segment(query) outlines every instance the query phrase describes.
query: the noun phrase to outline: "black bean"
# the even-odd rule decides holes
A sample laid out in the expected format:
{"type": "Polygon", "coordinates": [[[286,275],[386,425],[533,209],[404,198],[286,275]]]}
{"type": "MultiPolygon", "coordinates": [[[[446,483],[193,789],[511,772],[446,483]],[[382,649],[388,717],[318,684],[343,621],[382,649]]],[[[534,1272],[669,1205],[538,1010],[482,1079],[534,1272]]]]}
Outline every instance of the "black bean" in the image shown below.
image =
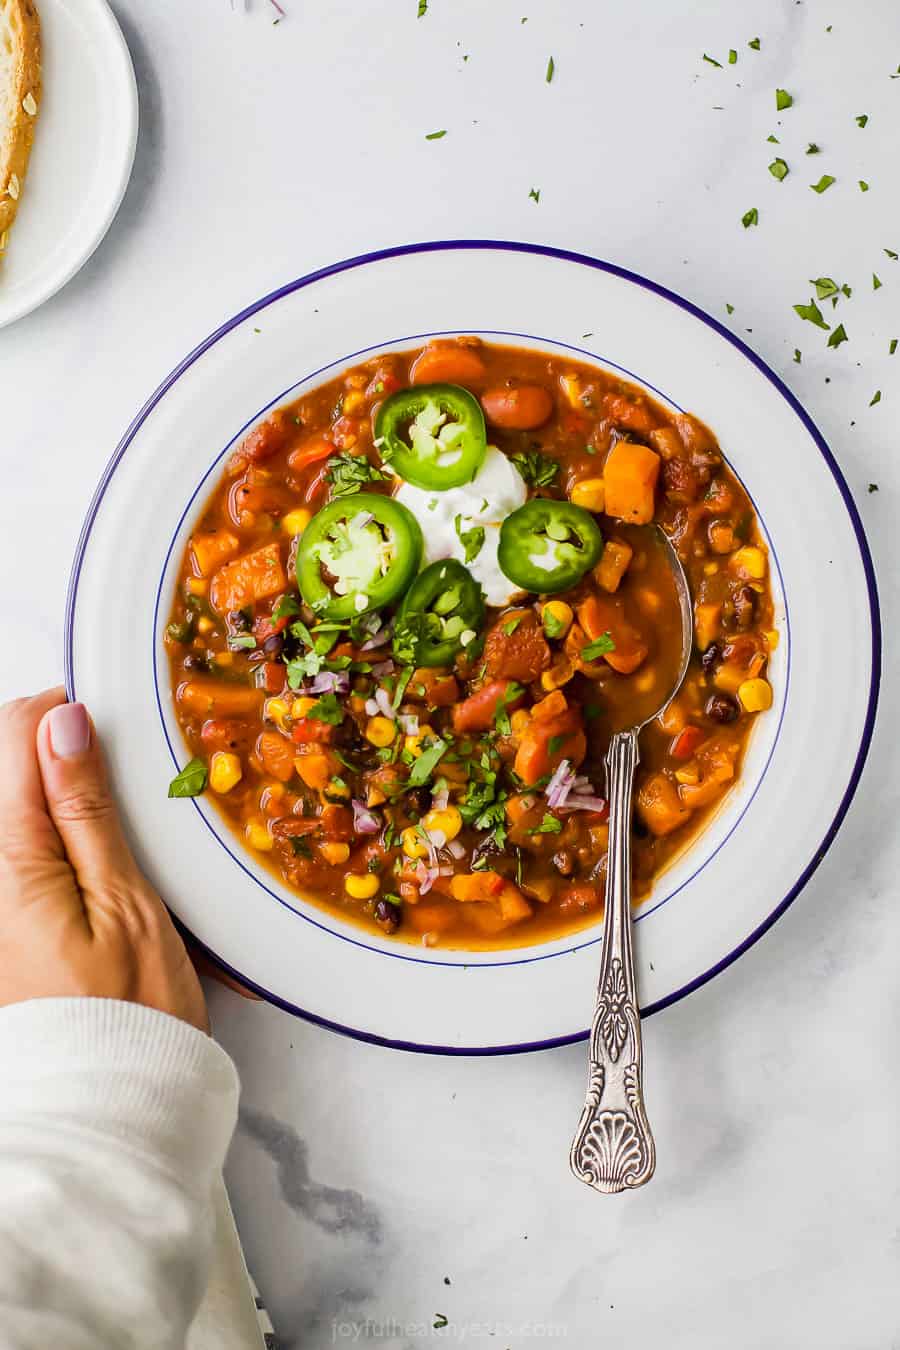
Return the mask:
{"type": "Polygon", "coordinates": [[[732,603],[735,623],[738,629],[746,630],[751,627],[755,616],[756,600],[756,594],[750,586],[744,585],[735,592],[732,598],[732,603]]]}
{"type": "Polygon", "coordinates": [[[420,816],[424,815],[431,807],[431,791],[424,787],[416,787],[406,791],[405,800],[409,809],[420,816]]]}
{"type": "Polygon", "coordinates": [[[738,703],[731,695],[724,693],[716,693],[711,695],[706,704],[705,709],[706,716],[712,721],[722,724],[727,724],[736,720],[740,714],[740,709],[738,703]]]}
{"type": "Polygon", "coordinates": [[[374,911],[375,921],[382,930],[389,934],[394,932],[399,928],[401,919],[401,910],[398,905],[381,897],[377,902],[374,911]]]}
{"type": "Polygon", "coordinates": [[[264,653],[269,660],[276,660],[281,656],[284,643],[283,636],[279,633],[273,634],[266,638],[262,644],[264,653]]]}
{"type": "Polygon", "coordinates": [[[248,614],[242,610],[233,610],[228,613],[227,620],[229,627],[236,632],[245,632],[249,630],[250,626],[250,619],[248,614]]]}
{"type": "Polygon", "coordinates": [[[701,667],[705,673],[710,674],[720,660],[722,655],[721,649],[718,643],[714,642],[701,654],[701,667]]]}
{"type": "Polygon", "coordinates": [[[201,672],[208,672],[210,668],[210,661],[209,656],[205,653],[198,653],[196,654],[190,654],[184,658],[183,665],[186,670],[201,672]]]}

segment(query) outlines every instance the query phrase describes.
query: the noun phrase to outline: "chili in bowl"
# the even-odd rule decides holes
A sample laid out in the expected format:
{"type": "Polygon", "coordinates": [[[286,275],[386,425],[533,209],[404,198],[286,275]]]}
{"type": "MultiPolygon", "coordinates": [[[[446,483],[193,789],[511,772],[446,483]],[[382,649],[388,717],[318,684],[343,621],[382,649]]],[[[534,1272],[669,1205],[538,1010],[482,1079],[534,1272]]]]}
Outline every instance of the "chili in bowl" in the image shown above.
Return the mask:
{"type": "Polygon", "coordinates": [[[670,569],[651,522],[665,529],[685,566],[694,599],[695,652],[678,698],[641,735],[633,845],[634,896],[645,898],[659,874],[697,835],[738,778],[755,717],[773,704],[767,663],[777,644],[766,549],[751,503],[707,427],[612,373],[562,355],[462,338],[372,357],[273,412],[244,437],[198,517],[182,559],[166,635],[174,706],[191,758],[170,786],[170,796],[208,795],[253,854],[301,897],[400,942],[468,949],[541,944],[601,918],[608,831],[602,759],[612,730],[640,721],[672,681],[680,657],[680,617],[670,569]]]}

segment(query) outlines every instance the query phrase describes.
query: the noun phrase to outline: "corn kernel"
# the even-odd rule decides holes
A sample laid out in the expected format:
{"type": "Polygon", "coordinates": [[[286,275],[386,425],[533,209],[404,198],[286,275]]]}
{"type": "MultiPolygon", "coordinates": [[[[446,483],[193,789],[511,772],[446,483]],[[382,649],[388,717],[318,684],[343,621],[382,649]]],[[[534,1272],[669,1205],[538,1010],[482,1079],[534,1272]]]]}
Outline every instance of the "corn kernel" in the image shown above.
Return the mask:
{"type": "Polygon", "coordinates": [[[754,546],[746,546],[739,549],[730,557],[729,566],[738,573],[754,580],[762,580],[766,574],[766,556],[761,548],[754,546]]]}
{"type": "Polygon", "coordinates": [[[273,849],[274,841],[265,823],[258,819],[250,819],[245,826],[245,837],[248,844],[259,851],[267,852],[273,849]]]}
{"type": "Polygon", "coordinates": [[[278,727],[284,730],[284,723],[289,711],[288,704],[284,699],[278,698],[272,698],[267,700],[264,706],[264,717],[269,720],[273,721],[278,727]]]}
{"type": "Polygon", "coordinates": [[[396,732],[396,725],[389,717],[379,715],[371,718],[368,723],[365,730],[365,738],[376,747],[383,748],[391,745],[395,738],[396,732]]]}
{"type": "Polygon", "coordinates": [[[380,888],[380,880],[374,873],[368,873],[360,875],[350,873],[346,876],[344,884],[347,894],[355,899],[363,900],[373,898],[378,892],[380,888]]]}
{"type": "Polygon", "coordinates": [[[311,512],[305,508],[297,508],[283,515],[281,522],[281,527],[284,532],[291,536],[302,534],[311,519],[311,512]]]}
{"type": "Polygon", "coordinates": [[[546,635],[562,640],[571,626],[574,617],[572,607],[562,601],[554,600],[546,603],[542,610],[542,619],[546,632],[548,624],[547,618],[548,614],[552,621],[549,626],[554,630],[546,635]]]}
{"type": "Polygon", "coordinates": [[[214,658],[216,665],[224,667],[231,666],[234,659],[233,654],[229,651],[217,652],[214,658]]]}
{"type": "Polygon", "coordinates": [[[304,696],[293,700],[291,705],[290,712],[291,717],[296,720],[302,719],[306,717],[311,709],[315,706],[317,699],[309,696],[304,696]]]}
{"type": "Polygon", "coordinates": [[[646,668],[642,671],[633,677],[633,686],[636,691],[642,693],[647,693],[656,685],[657,675],[655,670],[652,666],[646,668]]]}
{"type": "Polygon", "coordinates": [[[700,780],[700,774],[699,767],[695,764],[691,764],[675,771],[675,778],[679,783],[692,786],[698,784],[700,780]]]}
{"type": "Polygon", "coordinates": [[[353,416],[362,411],[365,407],[366,400],[364,394],[357,390],[353,390],[345,395],[342,402],[342,411],[345,416],[353,416]]]}
{"type": "Polygon", "coordinates": [[[604,511],[605,499],[605,484],[603,479],[598,477],[582,480],[573,487],[570,496],[572,503],[587,510],[597,513],[604,511]]]}
{"type": "Polygon", "coordinates": [[[441,831],[448,841],[453,839],[459,834],[462,827],[462,818],[458,809],[451,805],[444,808],[431,809],[425,816],[423,822],[425,829],[429,831],[441,831]]]}
{"type": "Polygon", "coordinates": [[[709,562],[704,565],[704,575],[715,575],[719,570],[719,564],[716,562],[709,562]]]}
{"type": "Polygon", "coordinates": [[[235,754],[229,752],[217,751],[211,756],[209,772],[209,785],[217,794],[224,794],[231,790],[240,780],[242,776],[242,768],[240,758],[235,754]]]}
{"type": "Polygon", "coordinates": [[[768,649],[771,653],[776,650],[779,644],[780,636],[779,632],[775,629],[764,631],[763,635],[768,649]]]}
{"type": "Polygon", "coordinates": [[[511,734],[517,738],[523,735],[530,721],[530,713],[525,709],[519,709],[511,714],[510,719],[511,734]]]}
{"type": "Polygon", "coordinates": [[[429,852],[427,845],[414,827],[408,827],[402,831],[401,839],[403,852],[411,859],[425,858],[429,852]]]}
{"type": "Polygon", "coordinates": [[[209,584],[207,578],[195,577],[190,577],[187,582],[187,588],[192,595],[205,596],[208,592],[208,588],[209,584]]]}
{"type": "Polygon", "coordinates": [[[747,712],[757,712],[766,710],[771,707],[773,700],[773,694],[771,686],[765,678],[757,677],[745,681],[738,687],[738,698],[747,712]]]}
{"type": "Polygon", "coordinates": [[[375,786],[369,786],[367,794],[366,805],[370,808],[383,804],[387,799],[386,794],[379,788],[375,786]]]}
{"type": "Polygon", "coordinates": [[[423,741],[427,737],[430,741],[434,739],[434,733],[432,728],[428,725],[421,726],[416,734],[406,735],[404,739],[404,748],[410,752],[414,757],[418,758],[421,754],[424,748],[423,741]]]}
{"type": "Polygon", "coordinates": [[[338,782],[332,777],[325,785],[322,790],[324,798],[329,801],[340,800],[349,800],[351,795],[351,791],[348,785],[342,781],[338,782]]]}
{"type": "Polygon", "coordinates": [[[214,627],[214,622],[206,615],[200,617],[197,623],[197,631],[203,635],[207,635],[213,631],[214,627]]]}
{"type": "Polygon", "coordinates": [[[565,685],[574,675],[574,667],[568,657],[563,657],[548,670],[541,674],[541,686],[545,691],[550,692],[565,685]]]}
{"type": "Polygon", "coordinates": [[[350,852],[349,844],[343,842],[331,841],[320,844],[319,851],[325,861],[331,865],[340,865],[347,862],[350,852]]]}

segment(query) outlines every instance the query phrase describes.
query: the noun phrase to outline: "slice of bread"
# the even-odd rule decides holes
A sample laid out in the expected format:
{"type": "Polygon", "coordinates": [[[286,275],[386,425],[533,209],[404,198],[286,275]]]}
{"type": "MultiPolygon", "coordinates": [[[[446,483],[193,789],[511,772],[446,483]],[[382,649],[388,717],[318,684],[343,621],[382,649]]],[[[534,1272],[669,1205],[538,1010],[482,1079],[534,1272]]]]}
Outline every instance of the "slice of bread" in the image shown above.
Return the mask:
{"type": "Polygon", "coordinates": [[[0,0],[0,260],[4,254],[23,188],[41,99],[41,43],[40,22],[33,0],[0,0]]]}

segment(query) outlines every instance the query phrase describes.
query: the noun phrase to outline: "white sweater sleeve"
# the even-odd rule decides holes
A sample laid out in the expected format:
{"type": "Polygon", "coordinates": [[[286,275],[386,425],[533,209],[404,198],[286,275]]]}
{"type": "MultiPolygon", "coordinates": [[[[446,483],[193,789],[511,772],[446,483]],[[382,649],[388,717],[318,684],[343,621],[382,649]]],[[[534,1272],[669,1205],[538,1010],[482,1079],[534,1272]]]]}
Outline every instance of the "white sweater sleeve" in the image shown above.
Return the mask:
{"type": "Polygon", "coordinates": [[[213,1231],[213,1195],[236,1120],[238,1081],[232,1061],[210,1038],[170,1016],[135,1005],[106,999],[44,999],[0,1009],[0,1346],[13,1350],[180,1350],[206,1285],[213,1231]]]}

